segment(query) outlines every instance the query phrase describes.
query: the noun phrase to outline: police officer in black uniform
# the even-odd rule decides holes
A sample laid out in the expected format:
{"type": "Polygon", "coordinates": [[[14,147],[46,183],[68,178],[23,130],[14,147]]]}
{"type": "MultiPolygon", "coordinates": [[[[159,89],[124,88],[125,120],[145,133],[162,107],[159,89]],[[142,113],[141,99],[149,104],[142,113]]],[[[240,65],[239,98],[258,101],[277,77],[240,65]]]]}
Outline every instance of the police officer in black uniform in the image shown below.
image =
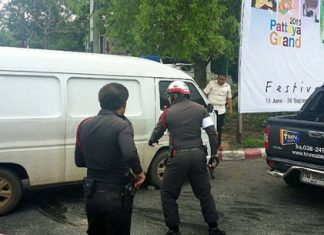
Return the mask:
{"type": "Polygon", "coordinates": [[[142,170],[134,140],[134,135],[131,122],[124,116],[128,94],[127,88],[120,84],[116,83],[110,83],[101,88],[98,95],[101,108],[97,116],[86,119],[81,122],[77,130],[77,140],[75,148],[75,164],[79,167],[87,167],[87,176],[84,183],[84,189],[88,227],[87,233],[93,235],[109,234],[110,235],[130,235],[132,209],[134,190],[144,182],[145,176],[142,170]],[[129,173],[131,168],[132,174],[129,173]]]}
{"type": "Polygon", "coordinates": [[[168,97],[171,107],[164,110],[150,138],[149,143],[151,146],[161,138],[167,128],[169,133],[170,156],[167,161],[161,189],[162,206],[166,225],[168,226],[169,230],[165,235],[171,235],[173,234],[180,235],[179,226],[180,221],[178,211],[178,206],[176,202],[179,196],[184,179],[188,178],[195,195],[200,201],[200,203],[205,222],[209,224],[209,235],[222,235],[226,234],[217,227],[218,215],[212,195],[208,172],[206,166],[207,161],[206,154],[201,137],[201,127],[208,133],[211,150],[211,158],[209,162],[210,166],[216,167],[218,163],[217,152],[217,137],[215,128],[212,120],[207,111],[203,106],[189,100],[190,92],[188,87],[183,81],[175,81],[170,84],[167,90],[168,97]]]}

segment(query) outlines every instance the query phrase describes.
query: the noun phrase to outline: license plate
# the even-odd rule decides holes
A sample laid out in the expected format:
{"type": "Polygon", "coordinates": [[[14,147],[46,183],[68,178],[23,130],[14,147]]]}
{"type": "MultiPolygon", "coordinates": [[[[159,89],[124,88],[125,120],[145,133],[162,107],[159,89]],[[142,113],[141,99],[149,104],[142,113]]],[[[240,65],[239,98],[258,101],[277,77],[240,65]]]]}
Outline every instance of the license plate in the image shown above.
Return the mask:
{"type": "Polygon", "coordinates": [[[300,176],[300,178],[301,182],[322,186],[324,186],[324,174],[317,173],[305,170],[302,170],[300,176]]]}

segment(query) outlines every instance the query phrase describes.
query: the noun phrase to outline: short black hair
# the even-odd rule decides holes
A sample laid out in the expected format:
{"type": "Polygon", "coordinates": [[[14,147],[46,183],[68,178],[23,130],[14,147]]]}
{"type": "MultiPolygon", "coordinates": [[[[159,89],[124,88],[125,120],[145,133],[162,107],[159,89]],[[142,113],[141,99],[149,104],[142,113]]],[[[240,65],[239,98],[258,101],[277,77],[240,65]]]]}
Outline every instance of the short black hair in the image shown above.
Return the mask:
{"type": "Polygon", "coordinates": [[[127,88],[121,84],[117,83],[109,83],[101,88],[98,94],[98,98],[100,103],[101,108],[110,110],[114,111],[122,107],[128,99],[129,95],[127,88]]]}

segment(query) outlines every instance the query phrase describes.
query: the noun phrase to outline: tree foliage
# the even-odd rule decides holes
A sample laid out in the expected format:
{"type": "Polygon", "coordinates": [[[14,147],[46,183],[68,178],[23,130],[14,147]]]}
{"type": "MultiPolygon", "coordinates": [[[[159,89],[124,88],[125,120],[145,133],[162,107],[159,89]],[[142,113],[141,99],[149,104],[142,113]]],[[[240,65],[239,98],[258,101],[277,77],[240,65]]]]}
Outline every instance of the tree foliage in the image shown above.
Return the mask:
{"type": "Polygon", "coordinates": [[[178,60],[190,62],[194,64],[195,72],[195,78],[200,86],[205,86],[206,82],[206,65],[214,58],[218,58],[223,57],[230,60],[237,57],[238,39],[238,25],[237,12],[232,12],[232,4],[240,1],[230,0],[111,0],[107,1],[103,0],[99,0],[99,9],[96,15],[97,21],[101,26],[101,28],[109,38],[113,38],[124,46],[128,52],[134,55],[143,55],[154,54],[162,56],[172,56],[178,60]]]}
{"type": "Polygon", "coordinates": [[[11,32],[5,29],[0,29],[0,46],[6,46],[19,47],[19,43],[13,36],[11,32]]]}
{"type": "MultiPolygon", "coordinates": [[[[170,56],[179,61],[185,61],[194,64],[195,79],[202,88],[206,83],[206,65],[212,60],[221,58],[234,64],[238,57],[239,37],[238,33],[241,1],[233,0],[93,0],[98,4],[94,13],[96,26],[100,27],[101,33],[112,39],[122,45],[128,53],[136,56],[145,55],[151,55],[170,56]]],[[[89,4],[89,0],[71,0],[75,6],[80,6],[89,4]]]]}
{"type": "MultiPolygon", "coordinates": [[[[20,47],[27,47],[51,49],[79,50],[83,50],[82,40],[87,31],[83,32],[85,27],[84,22],[71,11],[68,4],[68,0],[11,0],[5,4],[0,13],[2,18],[0,36],[3,38],[9,35],[18,42],[20,47]]],[[[1,41],[0,44],[5,44],[5,41],[1,41]]]]}

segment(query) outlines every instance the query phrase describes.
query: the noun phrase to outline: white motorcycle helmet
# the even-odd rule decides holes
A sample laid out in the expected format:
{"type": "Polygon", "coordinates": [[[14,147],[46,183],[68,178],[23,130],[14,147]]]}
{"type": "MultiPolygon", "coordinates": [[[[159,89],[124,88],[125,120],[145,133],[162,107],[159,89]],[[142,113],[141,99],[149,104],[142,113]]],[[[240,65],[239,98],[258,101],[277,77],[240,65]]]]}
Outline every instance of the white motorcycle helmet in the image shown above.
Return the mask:
{"type": "Polygon", "coordinates": [[[188,86],[183,82],[178,80],[178,81],[171,82],[167,89],[168,99],[168,100],[171,105],[175,103],[180,100],[181,100],[185,97],[189,99],[190,97],[190,91],[188,86]]]}
{"type": "Polygon", "coordinates": [[[167,93],[169,94],[170,93],[178,92],[185,95],[190,95],[190,91],[188,86],[182,81],[178,80],[179,81],[175,81],[171,83],[170,84],[167,89],[167,93]]]}

